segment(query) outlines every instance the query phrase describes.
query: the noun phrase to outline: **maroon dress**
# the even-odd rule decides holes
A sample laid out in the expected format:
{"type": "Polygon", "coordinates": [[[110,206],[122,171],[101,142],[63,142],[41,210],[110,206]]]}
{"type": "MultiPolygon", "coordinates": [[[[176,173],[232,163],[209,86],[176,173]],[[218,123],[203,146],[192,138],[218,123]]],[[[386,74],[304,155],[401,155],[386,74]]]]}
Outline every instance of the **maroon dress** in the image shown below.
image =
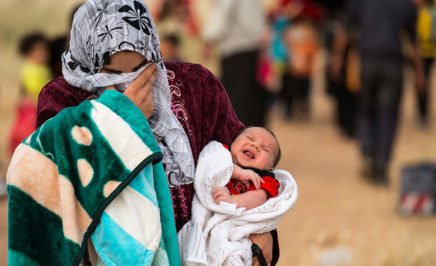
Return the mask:
{"type": "MultiPolygon", "coordinates": [[[[183,127],[188,137],[195,162],[196,164],[200,152],[210,141],[215,140],[229,145],[244,126],[238,119],[232,107],[226,92],[219,80],[207,69],[198,64],[180,63],[170,63],[166,62],[165,65],[168,71],[168,78],[171,94],[172,110],[183,127]]],[[[37,122],[38,127],[65,108],[79,105],[83,101],[98,98],[97,93],[89,92],[68,84],[63,77],[58,77],[46,85],[42,90],[38,99],[37,122]]],[[[191,208],[194,192],[193,183],[171,188],[171,193],[177,230],[178,232],[191,217],[191,208]]],[[[277,232],[273,231],[273,265],[277,262],[279,255],[277,232]]]]}
{"type": "MultiPolygon", "coordinates": [[[[196,163],[200,152],[206,144],[213,140],[223,143],[230,143],[243,126],[236,116],[234,112],[224,88],[214,75],[201,65],[184,63],[165,63],[168,73],[168,79],[171,91],[172,110],[183,127],[188,137],[191,147],[194,159],[196,163]]],[[[48,119],[54,116],[64,108],[78,105],[84,100],[97,98],[97,94],[74,87],[68,84],[63,77],[58,77],[46,85],[39,95],[37,119],[37,128],[48,119]]],[[[191,217],[191,205],[194,193],[193,184],[189,184],[171,188],[171,192],[177,229],[178,231],[191,217]]]]}

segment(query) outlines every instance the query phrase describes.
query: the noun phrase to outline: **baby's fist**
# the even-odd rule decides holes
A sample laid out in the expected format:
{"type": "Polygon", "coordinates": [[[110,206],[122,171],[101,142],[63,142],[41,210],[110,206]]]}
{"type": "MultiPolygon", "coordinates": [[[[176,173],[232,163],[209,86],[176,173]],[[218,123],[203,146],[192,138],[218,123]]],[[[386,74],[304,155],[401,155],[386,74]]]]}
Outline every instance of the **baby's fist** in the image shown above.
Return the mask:
{"type": "Polygon", "coordinates": [[[229,203],[233,203],[233,199],[229,192],[226,188],[222,187],[218,187],[218,188],[213,189],[212,193],[212,197],[215,203],[218,204],[222,201],[228,202],[229,203]]]}

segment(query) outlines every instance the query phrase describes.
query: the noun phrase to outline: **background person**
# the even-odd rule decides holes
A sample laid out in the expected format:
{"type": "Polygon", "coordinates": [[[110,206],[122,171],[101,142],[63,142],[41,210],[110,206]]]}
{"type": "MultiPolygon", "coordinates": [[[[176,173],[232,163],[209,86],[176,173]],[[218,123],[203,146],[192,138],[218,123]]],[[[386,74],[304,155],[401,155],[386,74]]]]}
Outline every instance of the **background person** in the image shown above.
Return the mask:
{"type": "Polygon", "coordinates": [[[203,37],[207,46],[216,46],[220,58],[221,80],[228,93],[233,106],[238,117],[244,124],[255,126],[264,126],[266,122],[267,102],[267,93],[258,81],[258,68],[260,64],[260,55],[262,34],[266,29],[266,24],[265,15],[259,0],[241,0],[237,1],[229,0],[214,1],[213,12],[203,28],[203,37]],[[256,105],[255,109],[251,108],[256,105]]]}
{"type": "Polygon", "coordinates": [[[417,111],[418,121],[421,126],[427,126],[430,122],[430,101],[429,99],[432,85],[431,80],[431,72],[436,54],[436,6],[432,0],[423,0],[418,2],[417,34],[417,40],[422,64],[425,83],[421,87],[417,87],[416,92],[417,111]]]}
{"type": "Polygon", "coordinates": [[[36,104],[39,93],[42,89],[51,79],[51,74],[48,66],[49,56],[49,43],[44,33],[36,32],[25,35],[21,40],[19,46],[19,53],[24,59],[21,73],[20,96],[16,112],[16,118],[12,126],[9,143],[9,151],[10,156],[21,141],[22,141],[36,129],[35,125],[36,121],[36,104]]]}
{"type": "MultiPolygon", "coordinates": [[[[361,81],[359,121],[359,137],[364,166],[363,173],[377,184],[388,184],[388,172],[398,123],[399,109],[403,92],[403,66],[404,58],[402,50],[402,41],[399,35],[402,31],[406,32],[415,46],[416,30],[416,20],[417,12],[414,3],[410,0],[389,0],[385,1],[371,0],[349,0],[347,14],[347,25],[359,31],[358,41],[357,42],[361,60],[361,81]]],[[[421,66],[416,53],[414,59],[418,84],[422,84],[422,77],[421,66]]]]}

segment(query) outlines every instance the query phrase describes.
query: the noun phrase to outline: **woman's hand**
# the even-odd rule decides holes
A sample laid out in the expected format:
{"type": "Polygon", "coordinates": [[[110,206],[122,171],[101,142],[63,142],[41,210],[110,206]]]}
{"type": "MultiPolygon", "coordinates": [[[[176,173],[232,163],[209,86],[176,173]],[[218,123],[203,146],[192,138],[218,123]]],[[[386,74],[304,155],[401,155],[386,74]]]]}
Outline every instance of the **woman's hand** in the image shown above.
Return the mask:
{"type": "MultiPolygon", "coordinates": [[[[272,258],[273,240],[272,236],[270,232],[266,232],[268,233],[250,235],[249,238],[252,242],[257,244],[261,250],[268,265],[270,265],[272,258]]],[[[252,265],[260,265],[258,260],[256,259],[258,258],[253,258],[253,262],[252,265]]]]}
{"type": "Polygon", "coordinates": [[[124,93],[143,113],[148,120],[152,116],[153,112],[153,88],[152,86],[156,78],[156,67],[153,63],[145,69],[127,88],[124,93]]]}

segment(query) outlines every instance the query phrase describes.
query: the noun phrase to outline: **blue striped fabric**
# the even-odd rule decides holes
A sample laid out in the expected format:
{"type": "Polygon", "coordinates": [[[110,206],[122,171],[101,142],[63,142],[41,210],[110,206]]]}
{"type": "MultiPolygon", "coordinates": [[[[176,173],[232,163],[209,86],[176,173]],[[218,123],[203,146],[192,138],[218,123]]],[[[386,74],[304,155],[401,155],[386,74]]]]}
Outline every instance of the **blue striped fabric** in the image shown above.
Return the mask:
{"type": "Polygon", "coordinates": [[[126,232],[114,221],[111,218],[108,214],[104,213],[102,216],[101,222],[94,233],[91,238],[100,260],[105,265],[151,265],[154,255],[154,251],[148,250],[126,232]]]}
{"type": "Polygon", "coordinates": [[[153,169],[150,167],[145,167],[138,175],[129,185],[129,186],[142,195],[151,201],[154,205],[158,206],[158,204],[156,198],[156,193],[154,189],[153,174],[153,169]]]}
{"type": "MultiPolygon", "coordinates": [[[[133,228],[125,228],[112,218],[108,210],[113,206],[109,206],[104,212],[100,222],[91,238],[100,261],[106,265],[151,265],[154,258],[156,249],[150,249],[137,240],[142,236],[129,234],[128,230],[133,228]]],[[[124,191],[134,191],[143,197],[145,201],[151,201],[157,212],[159,208],[153,182],[153,167],[149,165],[143,169],[129,185],[132,190],[127,189],[124,191]]],[[[136,215],[137,208],[129,206],[121,207],[117,204],[114,208],[121,217],[132,218],[136,215]]],[[[169,264],[165,249],[163,245],[163,241],[159,242],[159,253],[166,253],[159,257],[160,261],[163,258],[165,265],[169,264]]],[[[128,205],[129,193],[121,192],[125,198],[121,201],[123,205],[128,205]]],[[[132,227],[138,226],[138,230],[144,224],[124,223],[132,227]]],[[[132,202],[136,200],[132,197],[132,202]]],[[[160,237],[162,235],[154,233],[160,237]]]]}

